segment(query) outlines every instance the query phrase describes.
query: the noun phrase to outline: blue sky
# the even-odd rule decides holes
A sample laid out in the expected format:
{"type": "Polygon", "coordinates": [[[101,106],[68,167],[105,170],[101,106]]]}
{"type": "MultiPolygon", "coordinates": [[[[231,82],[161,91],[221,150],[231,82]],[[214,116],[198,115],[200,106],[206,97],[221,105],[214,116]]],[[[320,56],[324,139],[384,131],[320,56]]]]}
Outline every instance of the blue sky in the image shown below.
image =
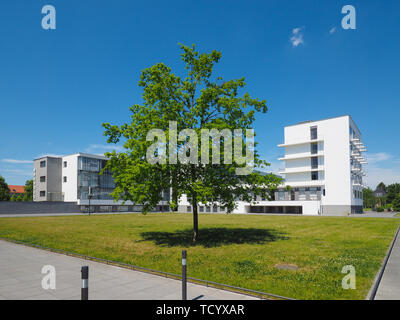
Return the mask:
{"type": "Polygon", "coordinates": [[[400,132],[398,128],[400,112],[400,36],[400,1],[330,1],[326,0],[302,1],[289,0],[271,1],[207,1],[95,1],[57,0],[39,1],[3,0],[0,5],[0,96],[1,124],[0,173],[9,184],[24,184],[32,175],[32,160],[44,154],[69,154],[77,152],[102,153],[108,150],[101,123],[106,122],[117,124],[129,121],[129,106],[141,101],[141,92],[137,85],[141,70],[162,61],[179,73],[183,71],[178,43],[190,44],[195,43],[200,51],[220,50],[223,58],[215,71],[226,79],[245,77],[248,92],[255,97],[268,100],[269,113],[257,117],[255,129],[261,155],[272,164],[272,171],[281,166],[276,159],[283,152],[276,146],[283,141],[283,127],[301,121],[350,114],[362,132],[363,140],[368,150],[367,183],[373,187],[381,180],[387,183],[400,182],[400,132]],[[45,30],[41,28],[42,6],[50,4],[56,8],[56,30],[45,30]],[[341,26],[342,17],[341,8],[348,3],[356,8],[356,30],[344,30],[341,26]]]}

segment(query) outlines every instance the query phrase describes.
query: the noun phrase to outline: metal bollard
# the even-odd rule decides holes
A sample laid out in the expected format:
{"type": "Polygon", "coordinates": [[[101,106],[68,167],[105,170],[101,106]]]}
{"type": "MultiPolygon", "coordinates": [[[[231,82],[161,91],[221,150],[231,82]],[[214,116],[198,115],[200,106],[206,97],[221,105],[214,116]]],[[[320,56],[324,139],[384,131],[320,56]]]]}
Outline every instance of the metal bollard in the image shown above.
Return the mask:
{"type": "Polygon", "coordinates": [[[82,284],[81,287],[81,300],[88,300],[88,282],[89,270],[88,266],[82,266],[81,271],[82,284]]]}
{"type": "Polygon", "coordinates": [[[187,254],[186,250],[182,250],[182,300],[187,300],[187,254]]]}

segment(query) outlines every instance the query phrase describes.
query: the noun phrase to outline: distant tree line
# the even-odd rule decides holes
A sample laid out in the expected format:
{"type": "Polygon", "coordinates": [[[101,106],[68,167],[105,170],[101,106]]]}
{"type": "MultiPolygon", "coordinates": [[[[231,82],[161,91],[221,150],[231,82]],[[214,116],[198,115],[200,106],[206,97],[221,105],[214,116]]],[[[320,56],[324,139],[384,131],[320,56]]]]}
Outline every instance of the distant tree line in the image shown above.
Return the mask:
{"type": "Polygon", "coordinates": [[[387,186],[382,182],[381,182],[374,191],[368,187],[363,190],[363,204],[364,208],[371,208],[377,211],[391,210],[396,211],[400,211],[400,183],[391,184],[387,186]]]}
{"type": "Polygon", "coordinates": [[[24,190],[25,190],[24,194],[19,194],[18,196],[14,194],[10,196],[10,191],[8,187],[8,185],[5,180],[1,175],[0,177],[0,201],[33,201],[33,180],[28,180],[26,181],[24,190]]]}

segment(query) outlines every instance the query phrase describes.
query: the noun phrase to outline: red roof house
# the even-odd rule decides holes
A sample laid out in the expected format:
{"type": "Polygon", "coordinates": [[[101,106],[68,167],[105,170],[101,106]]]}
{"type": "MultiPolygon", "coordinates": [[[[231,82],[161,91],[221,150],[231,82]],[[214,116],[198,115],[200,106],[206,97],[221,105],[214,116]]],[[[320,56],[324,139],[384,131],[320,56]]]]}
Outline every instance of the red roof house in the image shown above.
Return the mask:
{"type": "Polygon", "coordinates": [[[26,186],[14,185],[8,185],[8,187],[10,191],[10,195],[16,194],[14,195],[24,194],[25,192],[24,187],[26,186]]]}

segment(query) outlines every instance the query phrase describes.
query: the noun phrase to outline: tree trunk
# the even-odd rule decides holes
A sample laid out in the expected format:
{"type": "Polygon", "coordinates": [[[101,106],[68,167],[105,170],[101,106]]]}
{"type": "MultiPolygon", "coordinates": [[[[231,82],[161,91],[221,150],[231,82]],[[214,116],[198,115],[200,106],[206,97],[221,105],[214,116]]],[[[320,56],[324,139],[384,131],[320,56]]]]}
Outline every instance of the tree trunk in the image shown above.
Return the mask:
{"type": "Polygon", "coordinates": [[[196,195],[194,192],[192,195],[193,219],[193,242],[195,242],[198,238],[198,209],[196,195]]]}

